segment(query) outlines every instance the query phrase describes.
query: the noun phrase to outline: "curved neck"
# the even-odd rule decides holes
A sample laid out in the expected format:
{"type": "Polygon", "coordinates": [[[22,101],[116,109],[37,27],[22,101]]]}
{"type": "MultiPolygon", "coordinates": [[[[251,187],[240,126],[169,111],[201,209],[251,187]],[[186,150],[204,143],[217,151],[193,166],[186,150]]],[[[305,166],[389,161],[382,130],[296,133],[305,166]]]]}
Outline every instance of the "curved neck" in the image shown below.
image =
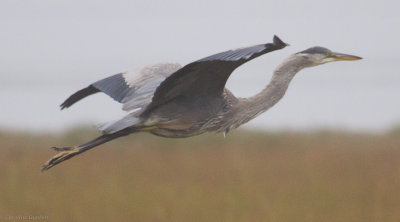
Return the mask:
{"type": "Polygon", "coordinates": [[[307,66],[307,65],[302,58],[295,55],[293,55],[288,58],[280,65],[276,68],[270,81],[268,85],[259,93],[251,97],[247,98],[240,98],[238,104],[238,108],[237,113],[239,121],[239,125],[249,121],[270,108],[278,102],[284,95],[287,90],[290,83],[293,78],[299,71],[307,66]]]}

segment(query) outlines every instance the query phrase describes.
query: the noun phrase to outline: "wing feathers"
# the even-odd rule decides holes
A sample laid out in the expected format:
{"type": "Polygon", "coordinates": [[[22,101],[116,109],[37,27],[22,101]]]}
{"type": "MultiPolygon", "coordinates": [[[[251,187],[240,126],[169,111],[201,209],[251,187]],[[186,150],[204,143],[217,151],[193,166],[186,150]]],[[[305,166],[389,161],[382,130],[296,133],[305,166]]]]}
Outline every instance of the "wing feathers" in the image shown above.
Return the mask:
{"type": "Polygon", "coordinates": [[[84,98],[88,96],[101,91],[105,93],[111,97],[116,101],[121,102],[124,97],[129,93],[129,87],[126,83],[124,78],[121,73],[106,78],[98,81],[81,90],[78,91],[72,95],[67,99],[60,105],[61,109],[67,108],[71,106],[75,103],[84,98]]]}
{"type": "Polygon", "coordinates": [[[78,101],[88,96],[96,93],[100,91],[99,90],[91,85],[87,87],[78,91],[72,95],[67,99],[60,105],[61,110],[69,107],[78,101]]]}
{"type": "Polygon", "coordinates": [[[129,92],[130,88],[129,86],[126,82],[121,72],[118,74],[114,75],[98,81],[92,84],[92,86],[105,93],[111,97],[115,100],[119,102],[121,102],[123,99],[129,92]]]}
{"type": "Polygon", "coordinates": [[[162,64],[158,64],[146,66],[139,72],[128,72],[116,74],[98,81],[79,91],[70,96],[70,97],[61,104],[61,109],[67,108],[82,99],[97,92],[103,92],[115,100],[123,104],[123,110],[128,111],[143,107],[150,103],[155,90],[164,79],[172,73],[182,67],[177,63],[164,63],[162,64]]]}
{"type": "Polygon", "coordinates": [[[287,44],[282,41],[276,36],[273,37],[273,43],[262,44],[249,47],[230,50],[203,58],[187,65],[172,74],[164,80],[156,90],[152,99],[152,101],[146,108],[144,114],[148,113],[155,108],[172,100],[179,97],[184,97],[189,100],[193,97],[194,100],[199,95],[206,97],[211,97],[218,96],[222,93],[228,78],[235,69],[241,65],[257,57],[270,52],[284,48],[287,44]]]}

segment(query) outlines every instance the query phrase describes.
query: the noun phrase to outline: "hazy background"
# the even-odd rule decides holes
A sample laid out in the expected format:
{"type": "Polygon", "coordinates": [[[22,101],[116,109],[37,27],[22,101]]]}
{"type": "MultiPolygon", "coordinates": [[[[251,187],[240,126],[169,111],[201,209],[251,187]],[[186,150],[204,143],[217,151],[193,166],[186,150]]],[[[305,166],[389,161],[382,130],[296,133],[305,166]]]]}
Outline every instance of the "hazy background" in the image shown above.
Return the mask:
{"type": "Polygon", "coordinates": [[[170,1],[100,1],[0,0],[0,220],[11,220],[17,216],[43,216],[51,221],[317,221],[400,222],[400,126],[400,105],[400,76],[398,72],[400,59],[400,4],[396,1],[280,1],[170,1]],[[363,60],[355,62],[337,62],[301,71],[293,81],[284,99],[265,114],[245,125],[245,130],[235,130],[224,139],[222,135],[206,134],[185,139],[167,139],[145,134],[136,134],[110,142],[65,162],[45,173],[40,173],[41,165],[55,153],[49,147],[81,144],[99,135],[93,128],[79,128],[123,116],[121,105],[104,95],[92,96],[64,111],[59,111],[59,105],[72,93],[106,76],[160,62],[178,62],[184,64],[227,49],[269,42],[275,33],[292,46],[257,59],[239,68],[228,81],[228,87],[238,96],[254,95],[267,84],[275,67],[289,55],[315,45],[325,46],[335,51],[362,56],[363,60]]]}
{"type": "Polygon", "coordinates": [[[346,0],[324,1],[317,0],[301,1],[222,1],[206,0],[194,2],[184,1],[49,1],[3,0],[0,4],[0,102],[0,129],[37,131],[62,130],[80,124],[93,124],[114,119],[124,115],[119,105],[104,95],[93,96],[61,113],[57,106],[72,93],[103,77],[123,71],[140,68],[149,64],[163,62],[178,62],[184,65],[194,60],[228,49],[269,42],[275,33],[292,46],[283,50],[266,55],[239,68],[230,78],[227,86],[238,96],[249,96],[259,91],[267,84],[274,68],[288,55],[315,45],[325,46],[335,51],[354,54],[363,57],[363,61],[334,63],[302,71],[293,81],[287,94],[281,102],[266,113],[245,126],[273,130],[291,129],[298,130],[329,128],[378,132],[400,124],[400,78],[398,66],[399,60],[400,18],[398,1],[350,1],[346,0]]]}

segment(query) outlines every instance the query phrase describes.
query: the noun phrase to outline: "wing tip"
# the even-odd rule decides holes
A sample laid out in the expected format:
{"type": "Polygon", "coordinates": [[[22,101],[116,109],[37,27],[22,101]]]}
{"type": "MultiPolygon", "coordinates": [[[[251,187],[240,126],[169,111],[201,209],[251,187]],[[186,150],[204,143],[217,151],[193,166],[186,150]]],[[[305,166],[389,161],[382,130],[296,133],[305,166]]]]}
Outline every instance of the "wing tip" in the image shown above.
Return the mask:
{"type": "Polygon", "coordinates": [[[75,103],[71,101],[71,97],[70,97],[64,101],[60,106],[59,104],[60,110],[62,110],[68,108],[73,104],[75,103]]]}
{"type": "Polygon", "coordinates": [[[287,46],[291,46],[289,44],[284,42],[276,35],[274,35],[273,40],[273,44],[278,47],[281,48],[283,48],[287,46]]]}
{"type": "Polygon", "coordinates": [[[86,97],[95,93],[99,92],[99,90],[91,85],[89,85],[89,86],[78,91],[73,94],[64,101],[60,106],[60,110],[62,110],[66,108],[68,108],[77,102],[86,97]]]}
{"type": "Polygon", "coordinates": [[[60,105],[60,110],[62,110],[69,107],[65,102],[60,105]]]}

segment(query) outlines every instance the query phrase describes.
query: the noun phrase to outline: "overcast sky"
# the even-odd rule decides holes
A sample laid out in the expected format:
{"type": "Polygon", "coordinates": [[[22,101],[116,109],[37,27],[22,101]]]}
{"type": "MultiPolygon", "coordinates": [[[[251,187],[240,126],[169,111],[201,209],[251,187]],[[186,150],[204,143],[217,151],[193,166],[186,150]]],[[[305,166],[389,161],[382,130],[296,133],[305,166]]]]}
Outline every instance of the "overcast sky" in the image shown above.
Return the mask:
{"type": "Polygon", "coordinates": [[[162,62],[178,62],[182,64],[228,49],[269,42],[275,33],[292,46],[266,55],[239,68],[231,77],[227,86],[238,96],[249,96],[256,93],[266,85],[274,68],[288,55],[315,45],[323,46],[335,51],[354,54],[363,57],[362,61],[329,64],[301,71],[292,83],[286,96],[276,107],[249,123],[247,127],[256,127],[269,130],[282,129],[346,128],[352,130],[380,131],[400,124],[400,76],[399,72],[400,52],[400,18],[398,1],[350,1],[346,0],[324,1],[317,0],[295,1],[225,1],[206,0],[193,2],[189,1],[99,1],[1,0],[0,5],[0,98],[2,105],[0,112],[0,129],[22,129],[34,131],[64,129],[80,124],[93,124],[117,118],[125,114],[120,110],[120,105],[105,96],[94,96],[65,111],[59,111],[58,105],[72,93],[103,77],[123,71],[140,68],[145,65],[162,62]]]}

